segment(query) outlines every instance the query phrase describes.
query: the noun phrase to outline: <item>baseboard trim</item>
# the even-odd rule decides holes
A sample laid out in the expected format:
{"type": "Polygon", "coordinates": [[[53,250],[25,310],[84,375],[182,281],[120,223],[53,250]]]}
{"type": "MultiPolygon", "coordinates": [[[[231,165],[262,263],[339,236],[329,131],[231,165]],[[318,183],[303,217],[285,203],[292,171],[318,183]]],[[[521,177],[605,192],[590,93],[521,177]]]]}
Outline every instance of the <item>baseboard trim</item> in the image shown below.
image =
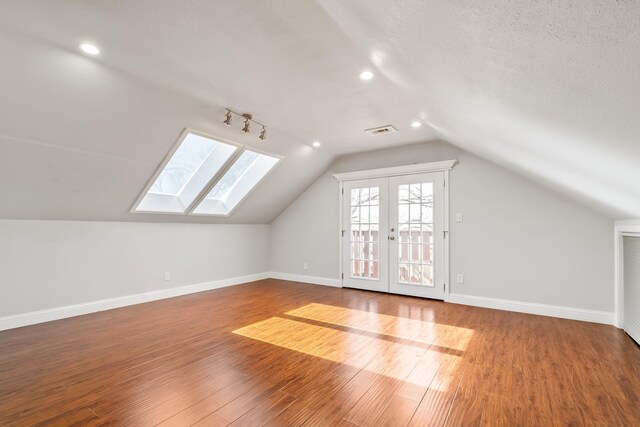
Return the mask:
{"type": "Polygon", "coordinates": [[[328,286],[333,287],[342,287],[339,279],[334,279],[321,277],[301,275],[278,272],[270,272],[269,274],[271,278],[282,280],[293,281],[312,284],[328,286]]]}
{"type": "MultiPolygon", "coordinates": [[[[0,317],[0,331],[72,317],[127,306],[232,286],[270,278],[334,287],[342,287],[339,279],[335,279],[278,272],[261,273],[184,286],[90,302],[8,316],[0,317]]],[[[451,303],[554,317],[605,324],[614,324],[614,313],[568,307],[541,304],[452,293],[448,297],[446,301],[451,303]]]]}
{"type": "Polygon", "coordinates": [[[87,314],[127,306],[211,290],[262,280],[271,277],[267,272],[196,284],[131,295],[48,309],[3,317],[0,317],[0,331],[41,323],[87,314]]]}
{"type": "Polygon", "coordinates": [[[499,299],[484,297],[451,293],[446,301],[452,303],[516,312],[547,316],[605,324],[614,324],[614,313],[569,307],[548,305],[542,304],[499,299]]]}

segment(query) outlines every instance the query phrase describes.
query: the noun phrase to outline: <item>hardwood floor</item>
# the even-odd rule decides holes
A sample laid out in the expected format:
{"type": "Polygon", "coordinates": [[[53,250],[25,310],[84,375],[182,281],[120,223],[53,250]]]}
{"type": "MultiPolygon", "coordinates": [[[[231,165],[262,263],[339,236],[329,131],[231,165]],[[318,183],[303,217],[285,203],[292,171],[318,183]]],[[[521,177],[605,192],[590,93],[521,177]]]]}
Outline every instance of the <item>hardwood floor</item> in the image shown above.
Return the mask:
{"type": "Polygon", "coordinates": [[[462,306],[414,298],[272,280],[265,281],[0,332],[0,425],[109,425],[215,426],[230,425],[443,426],[580,426],[640,426],[640,350],[622,331],[610,326],[462,306]]]}

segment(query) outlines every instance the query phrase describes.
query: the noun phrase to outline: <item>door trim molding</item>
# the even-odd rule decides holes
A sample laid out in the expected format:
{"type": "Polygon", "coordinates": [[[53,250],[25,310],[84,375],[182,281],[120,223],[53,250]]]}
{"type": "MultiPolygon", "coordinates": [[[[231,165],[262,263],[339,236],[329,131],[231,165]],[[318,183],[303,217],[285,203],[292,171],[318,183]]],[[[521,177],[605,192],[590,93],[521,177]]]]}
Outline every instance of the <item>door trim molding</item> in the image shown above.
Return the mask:
{"type": "Polygon", "coordinates": [[[640,219],[636,220],[630,220],[616,221],[614,225],[614,300],[615,304],[614,313],[614,320],[613,324],[618,328],[622,329],[624,326],[624,264],[623,241],[623,236],[628,235],[635,235],[640,236],[640,219]]]}
{"type": "Polygon", "coordinates": [[[453,168],[457,161],[456,159],[443,161],[424,163],[375,169],[350,172],[338,173],[333,175],[336,180],[340,182],[346,181],[366,179],[377,178],[386,178],[396,176],[409,175],[422,173],[448,171],[453,168]]]}
{"type": "Polygon", "coordinates": [[[444,210],[443,229],[445,233],[444,246],[444,265],[443,270],[444,282],[444,300],[447,301],[450,295],[450,248],[449,211],[449,170],[443,171],[444,187],[443,204],[444,202],[444,210]]]}

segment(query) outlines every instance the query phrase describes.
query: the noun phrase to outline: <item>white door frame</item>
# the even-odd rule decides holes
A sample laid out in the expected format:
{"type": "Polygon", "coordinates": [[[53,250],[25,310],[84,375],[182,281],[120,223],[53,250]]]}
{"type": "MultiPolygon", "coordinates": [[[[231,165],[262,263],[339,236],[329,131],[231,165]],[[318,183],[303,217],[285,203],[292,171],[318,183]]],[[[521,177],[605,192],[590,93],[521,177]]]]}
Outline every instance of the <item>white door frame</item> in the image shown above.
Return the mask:
{"type": "Polygon", "coordinates": [[[338,194],[339,202],[339,227],[336,231],[339,237],[338,241],[339,273],[340,286],[343,286],[344,269],[343,268],[343,242],[341,236],[341,231],[343,228],[343,183],[346,181],[367,179],[370,178],[386,178],[394,176],[398,176],[432,172],[444,172],[444,230],[446,237],[444,244],[444,282],[445,289],[444,300],[448,302],[450,293],[449,242],[449,172],[457,162],[457,160],[450,160],[401,166],[333,174],[334,178],[339,182],[339,190],[338,194]]]}
{"type": "Polygon", "coordinates": [[[616,221],[614,228],[614,266],[615,282],[614,299],[615,303],[614,318],[614,325],[618,328],[624,328],[624,263],[623,236],[633,236],[640,237],[640,219],[634,220],[616,221]]]}

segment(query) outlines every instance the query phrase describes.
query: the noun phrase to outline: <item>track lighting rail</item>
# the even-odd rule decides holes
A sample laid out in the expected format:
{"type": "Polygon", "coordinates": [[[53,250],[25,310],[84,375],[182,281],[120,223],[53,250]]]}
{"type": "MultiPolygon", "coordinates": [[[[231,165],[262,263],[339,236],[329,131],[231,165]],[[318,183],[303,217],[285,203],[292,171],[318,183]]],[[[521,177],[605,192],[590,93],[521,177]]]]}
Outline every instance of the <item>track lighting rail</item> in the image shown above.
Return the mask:
{"type": "Polygon", "coordinates": [[[225,119],[223,123],[228,126],[231,126],[233,114],[234,115],[244,118],[244,126],[242,129],[243,132],[248,133],[250,132],[250,123],[254,123],[262,128],[259,135],[259,139],[263,140],[266,139],[266,126],[263,124],[254,120],[252,114],[247,113],[241,114],[227,108],[226,111],[225,119]]]}

